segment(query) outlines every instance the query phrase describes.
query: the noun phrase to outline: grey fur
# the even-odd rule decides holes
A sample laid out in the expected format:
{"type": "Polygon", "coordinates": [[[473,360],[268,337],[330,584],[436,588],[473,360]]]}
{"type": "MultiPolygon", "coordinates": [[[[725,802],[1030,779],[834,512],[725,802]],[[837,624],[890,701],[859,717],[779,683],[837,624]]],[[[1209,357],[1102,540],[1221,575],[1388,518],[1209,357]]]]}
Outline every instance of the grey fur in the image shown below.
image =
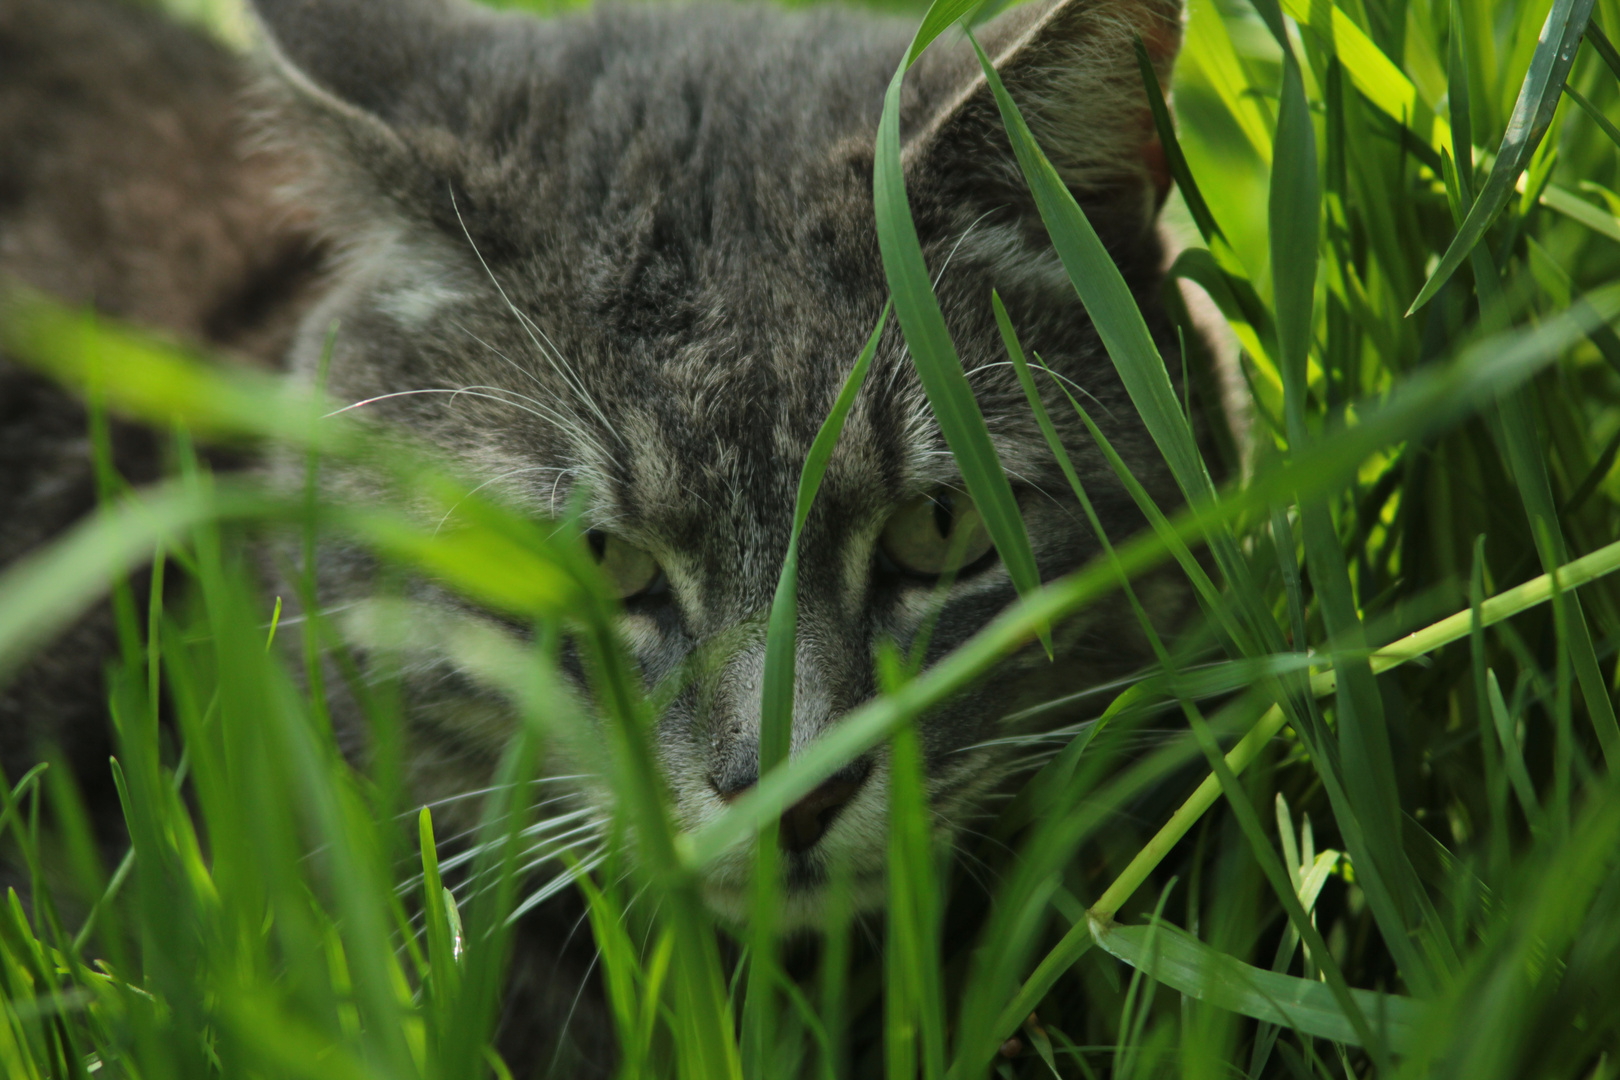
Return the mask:
{"type": "MultiPolygon", "coordinates": [[[[301,213],[272,199],[281,166],[275,154],[249,149],[238,105],[246,74],[225,50],[148,12],[95,0],[0,0],[0,284],[14,281],[252,362],[278,364],[315,284],[320,253],[301,213]]],[[[70,396],[0,356],[0,565],[6,565],[63,530],[95,504],[95,490],[84,411],[70,396]]],[[[77,763],[110,810],[117,811],[106,779],[107,719],[100,674],[114,639],[110,614],[104,607],[78,623],[52,648],[0,685],[0,761],[14,779],[45,742],[55,743],[77,763]]],[[[114,444],[122,471],[136,484],[159,474],[158,443],[146,431],[114,424],[114,444]]]]}
{"type": "MultiPolygon", "coordinates": [[[[887,296],[872,219],[872,145],[883,91],[914,24],[830,7],[795,13],[739,6],[610,7],[544,22],[443,0],[256,0],[271,46],[261,99],[273,143],[298,161],[295,200],[339,255],[333,285],[307,316],[289,356],[293,371],[309,378],[335,319],[329,391],[434,443],[467,474],[541,515],[582,494],[589,522],[655,554],[669,577],[668,592],[628,602],[624,628],[651,685],[678,676],[682,688],[658,727],[657,746],[683,824],[706,821],[754,777],[765,617],[781,566],[803,457],[887,296]]],[[[1044,579],[1069,571],[1097,551],[1005,361],[988,298],[998,288],[1028,349],[1096,402],[1095,418],[1161,505],[1178,496],[1079,303],[1059,273],[970,48],[942,40],[908,77],[902,115],[906,170],[919,232],[955,342],[1019,497],[1044,579]]],[[[874,542],[896,506],[959,478],[894,325],[838,445],[803,539],[795,750],[873,693],[872,650],[885,637],[908,646],[927,613],[933,586],[882,569],[874,542]]],[[[1167,358],[1177,347],[1158,300],[1163,256],[1153,222],[1157,180],[1132,42],[1139,33],[1166,69],[1180,33],[1176,0],[1065,0],[1015,11],[982,30],[981,39],[1115,256],[1167,358]]],[[[994,738],[1002,715],[1140,665],[1148,653],[1127,614],[1106,608],[1060,630],[1057,662],[1031,648],[922,724],[938,830],[952,836],[1005,772],[994,738]]],[[[423,656],[408,672],[418,794],[425,800],[483,787],[508,729],[501,704],[443,657],[423,656]]],[[[533,942],[515,974],[513,1051],[540,1064],[585,972],[562,898],[528,920],[533,942]]],[[[818,883],[830,857],[849,859],[870,903],[880,894],[885,762],[879,753],[852,768],[866,780],[817,845],[789,860],[789,922],[815,923],[818,883]]],[[[1048,407],[1111,535],[1134,533],[1142,522],[1051,378],[1044,379],[1048,407]]],[[[930,662],[960,644],[1014,598],[1006,572],[995,562],[954,586],[927,649],[930,662]]],[[[373,571],[363,554],[332,545],[321,556],[322,603],[338,609],[374,595],[373,571]]],[[[605,1019],[591,1002],[575,1015],[578,1068],[605,1068],[605,1019]]],[[[738,913],[746,861],[740,856],[717,867],[707,891],[719,912],[738,913]]],[[[1188,603],[1182,589],[1148,588],[1156,615],[1174,623],[1188,603]]],[[[417,598],[460,610],[424,583],[417,598]]],[[[588,781],[577,797],[605,813],[588,781]]],[[[330,483],[365,487],[358,471],[330,483]]]]}

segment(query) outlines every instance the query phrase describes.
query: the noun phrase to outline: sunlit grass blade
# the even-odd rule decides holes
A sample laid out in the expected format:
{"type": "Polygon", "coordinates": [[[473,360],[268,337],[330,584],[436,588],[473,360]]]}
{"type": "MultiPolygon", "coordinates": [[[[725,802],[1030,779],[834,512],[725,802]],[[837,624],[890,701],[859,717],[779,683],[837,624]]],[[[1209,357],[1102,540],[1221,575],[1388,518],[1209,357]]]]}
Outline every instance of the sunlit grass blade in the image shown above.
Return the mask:
{"type": "Polygon", "coordinates": [[[1343,64],[1356,88],[1387,115],[1412,129],[1419,138],[1432,141],[1438,150],[1449,148],[1449,131],[1434,119],[1433,112],[1411,80],[1378,46],[1339,5],[1321,0],[1285,0],[1284,7],[1343,64]]]}
{"type": "Polygon", "coordinates": [[[1413,313],[1429,302],[1480,240],[1514,192],[1514,186],[1549,125],[1593,6],[1593,0],[1554,0],[1492,169],[1461,227],[1407,311],[1413,313]]]}

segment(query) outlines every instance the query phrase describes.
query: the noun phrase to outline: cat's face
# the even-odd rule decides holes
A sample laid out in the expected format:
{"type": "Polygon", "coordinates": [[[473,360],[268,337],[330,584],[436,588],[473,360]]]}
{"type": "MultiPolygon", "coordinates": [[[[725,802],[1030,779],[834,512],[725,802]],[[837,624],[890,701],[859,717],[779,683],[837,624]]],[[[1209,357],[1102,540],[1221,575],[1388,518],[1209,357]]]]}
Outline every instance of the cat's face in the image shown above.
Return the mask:
{"type": "MultiPolygon", "coordinates": [[[[681,826],[701,826],[754,782],[767,613],[783,563],[804,456],[888,297],[872,219],[871,146],[884,87],[910,37],[910,25],[829,9],[795,16],[758,8],[614,8],[551,23],[493,16],[429,0],[312,3],[261,0],[259,6],[289,65],[279,108],[281,132],[311,150],[310,192],[349,259],[331,299],[313,315],[295,363],[312,368],[331,320],[339,320],[329,390],[409,427],[507,499],[547,516],[577,501],[599,556],[624,597],[623,632],[651,685],[676,687],[655,741],[681,826]]],[[[1033,215],[969,52],[958,45],[918,65],[905,104],[906,165],[917,223],[955,342],[1017,495],[1043,579],[1069,571],[1098,549],[1010,371],[990,312],[990,288],[1000,290],[1025,343],[1053,372],[1042,392],[1106,526],[1123,537],[1139,520],[1054,380],[1076,389],[1156,496],[1172,498],[1163,470],[1033,215]]],[[[886,639],[909,651],[926,624],[929,663],[956,647],[1015,598],[1011,581],[984,535],[892,321],[837,446],[802,540],[793,749],[800,749],[874,693],[874,650],[886,639]],[[953,540],[967,562],[947,588],[938,581],[953,540]]],[[[1140,33],[1167,64],[1177,32],[1173,2],[1070,3],[1013,14],[980,35],[1114,251],[1159,332],[1152,156],[1130,34],[1140,33]]],[[[1118,614],[1060,628],[1056,662],[1031,649],[920,724],[938,829],[948,834],[966,822],[1004,770],[993,740],[1004,715],[1140,662],[1139,636],[1118,614]]],[[[848,863],[864,903],[879,897],[886,839],[886,757],[878,751],[848,767],[783,820],[790,924],[810,922],[831,860],[848,863]]],[[[439,671],[418,688],[421,772],[444,794],[480,786],[503,728],[476,690],[439,671]]],[[[713,869],[706,891],[719,911],[741,912],[749,857],[741,851],[713,869]]],[[[325,587],[338,597],[368,587],[339,568],[325,587]]]]}

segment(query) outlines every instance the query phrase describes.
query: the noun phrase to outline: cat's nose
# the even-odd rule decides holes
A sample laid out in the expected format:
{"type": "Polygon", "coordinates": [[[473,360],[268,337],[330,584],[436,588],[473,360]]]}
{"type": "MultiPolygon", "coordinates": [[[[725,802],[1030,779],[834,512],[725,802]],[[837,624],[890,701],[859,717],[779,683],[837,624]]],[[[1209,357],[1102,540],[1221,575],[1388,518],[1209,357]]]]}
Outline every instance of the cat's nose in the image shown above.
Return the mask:
{"type": "Polygon", "coordinates": [[[801,854],[813,848],[843,809],[856,796],[867,777],[870,763],[858,760],[828,779],[784,813],[781,818],[779,836],[781,846],[790,853],[801,854]]]}

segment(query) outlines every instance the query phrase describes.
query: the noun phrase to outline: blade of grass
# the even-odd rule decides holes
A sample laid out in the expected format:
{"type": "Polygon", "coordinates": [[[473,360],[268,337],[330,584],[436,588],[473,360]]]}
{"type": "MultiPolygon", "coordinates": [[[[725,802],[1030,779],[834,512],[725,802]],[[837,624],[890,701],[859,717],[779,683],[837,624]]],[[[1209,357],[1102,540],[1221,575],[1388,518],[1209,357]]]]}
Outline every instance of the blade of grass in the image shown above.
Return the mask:
{"type": "Polygon", "coordinates": [[[1411,80],[1366,34],[1340,6],[1320,0],[1283,0],[1283,6],[1322,43],[1325,51],[1343,64],[1355,87],[1378,108],[1439,149],[1451,150],[1451,132],[1437,120],[1411,80]]]}
{"type": "Polygon", "coordinates": [[[1563,88],[1563,93],[1574,100],[1581,108],[1616,146],[1620,148],[1620,129],[1597,106],[1572,86],[1566,84],[1563,88]]]}
{"type": "MultiPolygon", "coordinates": [[[[995,1039],[1012,1032],[1066,971],[1093,945],[1093,922],[1110,923],[1120,907],[1219,797],[1222,789],[1216,776],[1207,777],[1092,906],[1087,919],[1079,920],[1039,964],[997,1020],[995,1039]]],[[[1468,635],[1476,625],[1489,626],[1551,599],[1554,590],[1551,578],[1545,574],[1389,645],[1374,654],[1373,669],[1382,673],[1468,635]]],[[[1272,705],[1223,759],[1234,775],[1241,774],[1285,724],[1284,711],[1272,705]]],[[[1570,589],[1620,569],[1620,545],[1618,541],[1559,570],[1559,586],[1570,589]]],[[[1337,677],[1331,669],[1312,678],[1310,691],[1318,697],[1334,692],[1337,677]]]]}
{"type": "MultiPolygon", "coordinates": [[[[1568,561],[1568,549],[1564,537],[1527,394],[1504,394],[1498,399],[1499,428],[1505,455],[1521,496],[1544,571],[1568,561]]],[[[1578,598],[1571,596],[1568,601],[1569,654],[1605,759],[1611,771],[1620,769],[1620,728],[1608,688],[1600,672],[1589,627],[1578,598]]],[[[1532,383],[1528,393],[1537,392],[1532,383]]]]}
{"type": "Polygon", "coordinates": [[[1620,79],[1620,49],[1618,51],[1594,18],[1588,22],[1585,38],[1594,48],[1617,79],[1620,79]]]}
{"type": "MultiPolygon", "coordinates": [[[[1096,923],[1093,927],[1094,941],[1111,955],[1150,974],[1177,991],[1216,1006],[1311,1035],[1360,1046],[1361,1035],[1349,1021],[1325,984],[1253,967],[1207,945],[1180,928],[1162,923],[1146,926],[1096,923]]],[[[1352,989],[1354,1001],[1392,1051],[1400,1053],[1427,1018],[1420,1003],[1399,996],[1352,989]]]]}
{"type": "MultiPolygon", "coordinates": [[[[888,931],[885,953],[885,1048],[889,1076],[917,1076],[937,1080],[944,1076],[945,1031],[942,981],[940,975],[939,908],[934,880],[933,813],[926,794],[921,747],[914,725],[902,725],[891,738],[889,762],[889,822],[888,931]]],[[[892,653],[890,666],[896,674],[904,669],[892,653]]]]}
{"type": "Polygon", "coordinates": [[[1409,316],[1429,302],[1476,245],[1512,195],[1514,187],[1551,121],[1593,6],[1593,0],[1554,0],[1491,171],[1460,229],[1406,312],[1409,316]]]}
{"type": "Polygon", "coordinates": [[[1549,182],[1543,189],[1538,201],[1542,205],[1554,210],[1612,240],[1620,241],[1620,219],[1573,193],[1549,182]]]}
{"type": "Polygon", "coordinates": [[[1533,834],[1547,835],[1548,827],[1522,754],[1515,731],[1515,726],[1509,713],[1494,672],[1487,669],[1487,707],[1493,723],[1494,733],[1503,749],[1507,775],[1533,834]]]}
{"type": "MultiPolygon", "coordinates": [[[[1188,419],[1182,411],[1164,361],[1126,282],[1078,203],[1037,144],[988,57],[970,33],[970,37],[1022,171],[1056,251],[1138,413],[1189,504],[1202,510],[1216,501],[1214,485],[1197,445],[1188,419]]],[[[1230,527],[1219,523],[1204,537],[1233,591],[1236,609],[1248,623],[1252,638],[1270,651],[1280,651],[1280,637],[1273,616],[1253,582],[1230,527]]]]}
{"type": "MultiPolygon", "coordinates": [[[[1366,873],[1375,872],[1382,881],[1369,882],[1368,897],[1388,946],[1413,990],[1424,997],[1435,988],[1435,974],[1409,941],[1422,907],[1420,889],[1401,845],[1397,784],[1381,698],[1364,654],[1366,644],[1346,559],[1325,500],[1299,501],[1305,554],[1326,630],[1336,650],[1345,650],[1334,662],[1338,677],[1337,715],[1345,802],[1334,806],[1358,866],[1366,873]],[[1342,820],[1346,813],[1355,817],[1359,830],[1342,820]]],[[[1284,62],[1269,210],[1275,303],[1289,445],[1296,454],[1313,440],[1307,426],[1307,369],[1313,332],[1321,205],[1315,136],[1301,73],[1275,0],[1257,5],[1279,42],[1284,62]]]]}
{"type": "Polygon", "coordinates": [[[0,673],[71,623],[111,586],[113,579],[146,561],[158,544],[175,542],[199,521],[274,516],[283,506],[282,500],[247,486],[220,485],[203,493],[172,482],[152,490],[135,499],[97,510],[52,546],[9,566],[0,577],[0,673]]]}
{"type": "MultiPolygon", "coordinates": [[[[922,385],[967,488],[1020,596],[1039,588],[1040,578],[1022,515],[948,331],[933,288],[907,199],[901,151],[899,109],[903,76],[911,64],[937,35],[975,5],[963,0],[935,0],[888,86],[876,140],[873,186],[877,235],[894,308],[922,385]]],[[[1050,653],[1047,631],[1040,636],[1050,653]]]]}

